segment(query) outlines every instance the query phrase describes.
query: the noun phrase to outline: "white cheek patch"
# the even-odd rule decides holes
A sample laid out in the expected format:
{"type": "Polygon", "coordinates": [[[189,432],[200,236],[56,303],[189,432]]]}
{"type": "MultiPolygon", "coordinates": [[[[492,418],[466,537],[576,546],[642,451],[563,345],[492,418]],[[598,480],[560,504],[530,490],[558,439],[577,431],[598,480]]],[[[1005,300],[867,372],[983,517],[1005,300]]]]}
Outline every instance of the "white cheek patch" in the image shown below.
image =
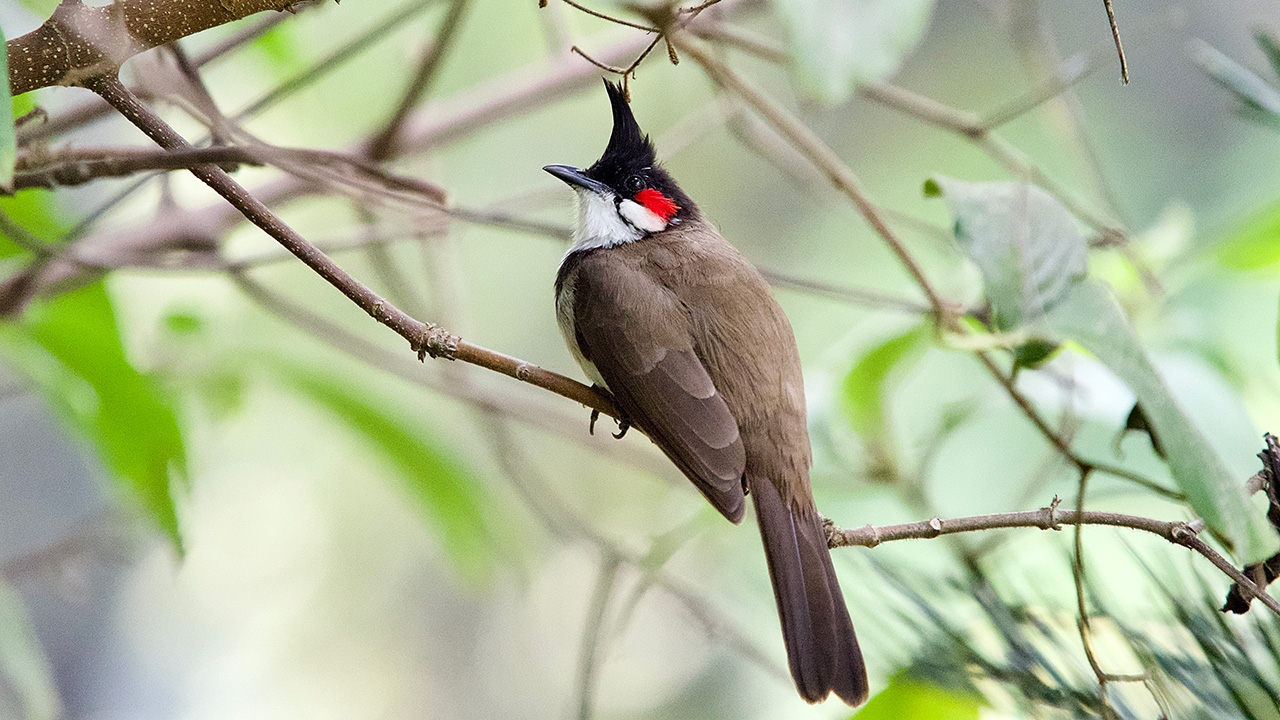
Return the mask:
{"type": "Polygon", "coordinates": [[[573,244],[569,252],[589,249],[609,247],[638,240],[644,233],[620,218],[613,194],[603,195],[590,190],[575,188],[576,192],[579,218],[573,237],[573,244]]]}
{"type": "Polygon", "coordinates": [[[667,221],[641,204],[630,200],[623,200],[618,207],[618,212],[634,226],[647,232],[657,232],[667,228],[667,221]]]}

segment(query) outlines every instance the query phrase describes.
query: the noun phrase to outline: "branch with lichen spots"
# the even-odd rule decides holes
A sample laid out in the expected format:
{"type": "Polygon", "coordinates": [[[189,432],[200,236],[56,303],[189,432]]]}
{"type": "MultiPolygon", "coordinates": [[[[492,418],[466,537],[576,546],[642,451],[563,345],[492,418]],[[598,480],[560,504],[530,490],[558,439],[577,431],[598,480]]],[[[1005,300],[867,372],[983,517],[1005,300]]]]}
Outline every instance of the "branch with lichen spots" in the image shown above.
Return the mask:
{"type": "Polygon", "coordinates": [[[267,10],[284,11],[297,4],[299,0],[119,0],[103,7],[88,6],[77,0],[63,1],[38,29],[7,42],[10,91],[14,96],[44,87],[55,86],[80,86],[88,79],[112,74],[128,59],[146,50],[175,41],[181,38],[267,10]]]}

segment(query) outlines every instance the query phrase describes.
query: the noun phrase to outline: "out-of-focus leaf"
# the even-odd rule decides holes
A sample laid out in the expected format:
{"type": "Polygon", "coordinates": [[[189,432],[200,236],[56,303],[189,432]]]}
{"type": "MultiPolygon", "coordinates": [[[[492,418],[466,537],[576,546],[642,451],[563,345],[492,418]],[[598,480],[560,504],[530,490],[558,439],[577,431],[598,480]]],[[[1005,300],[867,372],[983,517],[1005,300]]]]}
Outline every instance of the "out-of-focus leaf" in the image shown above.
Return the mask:
{"type": "Polygon", "coordinates": [[[829,104],[838,104],[848,99],[858,85],[883,78],[895,72],[927,30],[935,0],[784,0],[776,4],[777,13],[788,29],[794,77],[802,90],[829,104]]]}
{"type": "Polygon", "coordinates": [[[1133,407],[1127,416],[1123,427],[1117,434],[1115,442],[1117,451],[1124,436],[1129,432],[1141,432],[1147,435],[1155,453],[1162,458],[1166,457],[1159,435],[1151,425],[1140,403],[1135,403],[1133,407]]]}
{"type": "Polygon", "coordinates": [[[1220,263],[1226,267],[1239,270],[1256,270],[1270,267],[1280,263],[1280,201],[1275,201],[1255,213],[1238,230],[1216,247],[1216,254],[1220,263]]]}
{"type": "Polygon", "coordinates": [[[178,521],[172,493],[172,483],[184,481],[186,470],[184,446],[178,421],[169,400],[153,379],[138,372],[127,360],[110,300],[100,282],[32,306],[18,323],[0,326],[0,351],[10,356],[16,367],[33,379],[59,414],[92,443],[107,469],[125,482],[147,511],[181,551],[178,521]]]}
{"type": "Polygon", "coordinates": [[[37,16],[43,18],[49,17],[58,4],[58,0],[21,0],[21,4],[37,16]]]}
{"type": "Polygon", "coordinates": [[[1251,71],[1206,43],[1197,40],[1193,52],[1193,60],[1215,81],[1234,94],[1244,109],[1246,117],[1272,124],[1280,124],[1280,91],[1251,71]]]}
{"type": "Polygon", "coordinates": [[[351,390],[344,381],[320,375],[299,367],[281,364],[280,375],[286,382],[339,417],[346,427],[361,434],[402,474],[431,521],[441,534],[446,548],[460,569],[472,576],[479,576],[488,570],[494,554],[484,512],[487,502],[480,482],[465,471],[462,465],[440,450],[420,427],[386,412],[382,404],[351,390]]]}
{"type": "Polygon", "coordinates": [[[907,718],[928,718],[932,720],[977,720],[985,703],[981,698],[967,693],[961,693],[926,682],[898,676],[890,680],[886,688],[874,696],[863,708],[853,715],[854,720],[901,720],[907,718]]]}
{"type": "MultiPolygon", "coordinates": [[[[16,156],[16,142],[14,122],[12,114],[12,101],[8,83],[0,83],[0,108],[6,108],[10,110],[0,114],[0,190],[11,192],[16,156]]],[[[0,49],[0,79],[9,77],[7,62],[7,53],[4,49],[0,49]]],[[[4,45],[5,39],[4,32],[0,29],[0,45],[4,45]]]]}
{"type": "MultiPolygon", "coordinates": [[[[26,190],[11,197],[0,197],[0,212],[4,213],[15,223],[32,235],[47,242],[61,234],[65,229],[52,204],[52,193],[44,190],[26,190]]],[[[21,246],[4,233],[0,231],[0,259],[25,253],[21,246]]]]}
{"type": "Polygon", "coordinates": [[[1259,47],[1263,52],[1271,66],[1274,73],[1280,78],[1280,42],[1278,42],[1276,36],[1270,32],[1265,30],[1257,30],[1254,35],[1255,40],[1259,47]]]}
{"type": "Polygon", "coordinates": [[[1102,285],[1087,280],[1075,284],[1065,298],[1047,313],[1042,325],[1054,338],[1074,340],[1098,358],[1133,390],[1151,428],[1161,441],[1173,479],[1186,495],[1193,509],[1216,531],[1229,540],[1245,562],[1256,562],[1269,557],[1280,545],[1260,510],[1249,503],[1244,488],[1244,478],[1233,477],[1223,461],[1182,410],[1141,346],[1121,308],[1102,285]]]}
{"type": "Polygon", "coordinates": [[[1015,367],[1033,369],[1038,368],[1056,356],[1061,348],[1060,344],[1038,337],[1034,337],[1014,348],[1014,361],[1015,367]]]}
{"type": "Polygon", "coordinates": [[[1037,186],[1015,182],[971,183],[938,176],[925,184],[926,195],[942,195],[953,217],[955,237],[962,249],[977,265],[983,277],[987,296],[991,303],[994,323],[998,329],[1007,330],[1035,320],[1063,299],[1068,290],[1087,273],[1087,243],[1069,212],[1037,186]]]}
{"type": "Polygon", "coordinates": [[[273,69],[280,74],[296,71],[303,63],[289,23],[282,23],[266,31],[253,41],[252,46],[255,50],[262,53],[268,61],[265,66],[273,69]]]}
{"type": "Polygon", "coordinates": [[[907,331],[895,336],[872,348],[861,357],[844,377],[841,390],[844,410],[853,429],[861,435],[869,437],[879,436],[883,433],[887,420],[884,408],[885,399],[888,393],[890,376],[896,368],[900,369],[917,359],[928,345],[930,335],[928,329],[922,325],[918,325],[907,331]]]}
{"type": "Polygon", "coordinates": [[[41,647],[20,600],[4,583],[0,581],[0,717],[22,720],[54,720],[60,716],[60,704],[55,685],[41,647]]]}

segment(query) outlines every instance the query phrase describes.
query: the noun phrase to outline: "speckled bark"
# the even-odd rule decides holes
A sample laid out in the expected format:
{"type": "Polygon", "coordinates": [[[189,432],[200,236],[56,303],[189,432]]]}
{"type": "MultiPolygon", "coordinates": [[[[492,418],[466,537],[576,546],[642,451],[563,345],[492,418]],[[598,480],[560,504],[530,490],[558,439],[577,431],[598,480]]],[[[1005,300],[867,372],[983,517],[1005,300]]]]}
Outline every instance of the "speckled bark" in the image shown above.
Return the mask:
{"type": "Polygon", "coordinates": [[[61,3],[41,28],[7,42],[11,94],[16,95],[51,85],[80,86],[86,79],[116,71],[125,60],[140,52],[216,26],[267,10],[285,10],[297,0],[120,0],[103,8],[86,6],[77,1],[61,3]]]}

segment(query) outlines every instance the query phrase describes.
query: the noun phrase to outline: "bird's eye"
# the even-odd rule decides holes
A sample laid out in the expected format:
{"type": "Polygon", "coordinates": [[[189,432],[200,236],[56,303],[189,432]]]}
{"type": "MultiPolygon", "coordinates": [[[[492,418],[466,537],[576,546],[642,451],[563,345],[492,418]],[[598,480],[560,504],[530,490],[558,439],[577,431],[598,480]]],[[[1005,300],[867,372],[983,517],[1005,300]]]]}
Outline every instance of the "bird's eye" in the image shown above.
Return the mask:
{"type": "Polygon", "coordinates": [[[646,187],[646,183],[643,177],[639,175],[633,175],[624,180],[624,188],[629,192],[635,194],[646,187]]]}

